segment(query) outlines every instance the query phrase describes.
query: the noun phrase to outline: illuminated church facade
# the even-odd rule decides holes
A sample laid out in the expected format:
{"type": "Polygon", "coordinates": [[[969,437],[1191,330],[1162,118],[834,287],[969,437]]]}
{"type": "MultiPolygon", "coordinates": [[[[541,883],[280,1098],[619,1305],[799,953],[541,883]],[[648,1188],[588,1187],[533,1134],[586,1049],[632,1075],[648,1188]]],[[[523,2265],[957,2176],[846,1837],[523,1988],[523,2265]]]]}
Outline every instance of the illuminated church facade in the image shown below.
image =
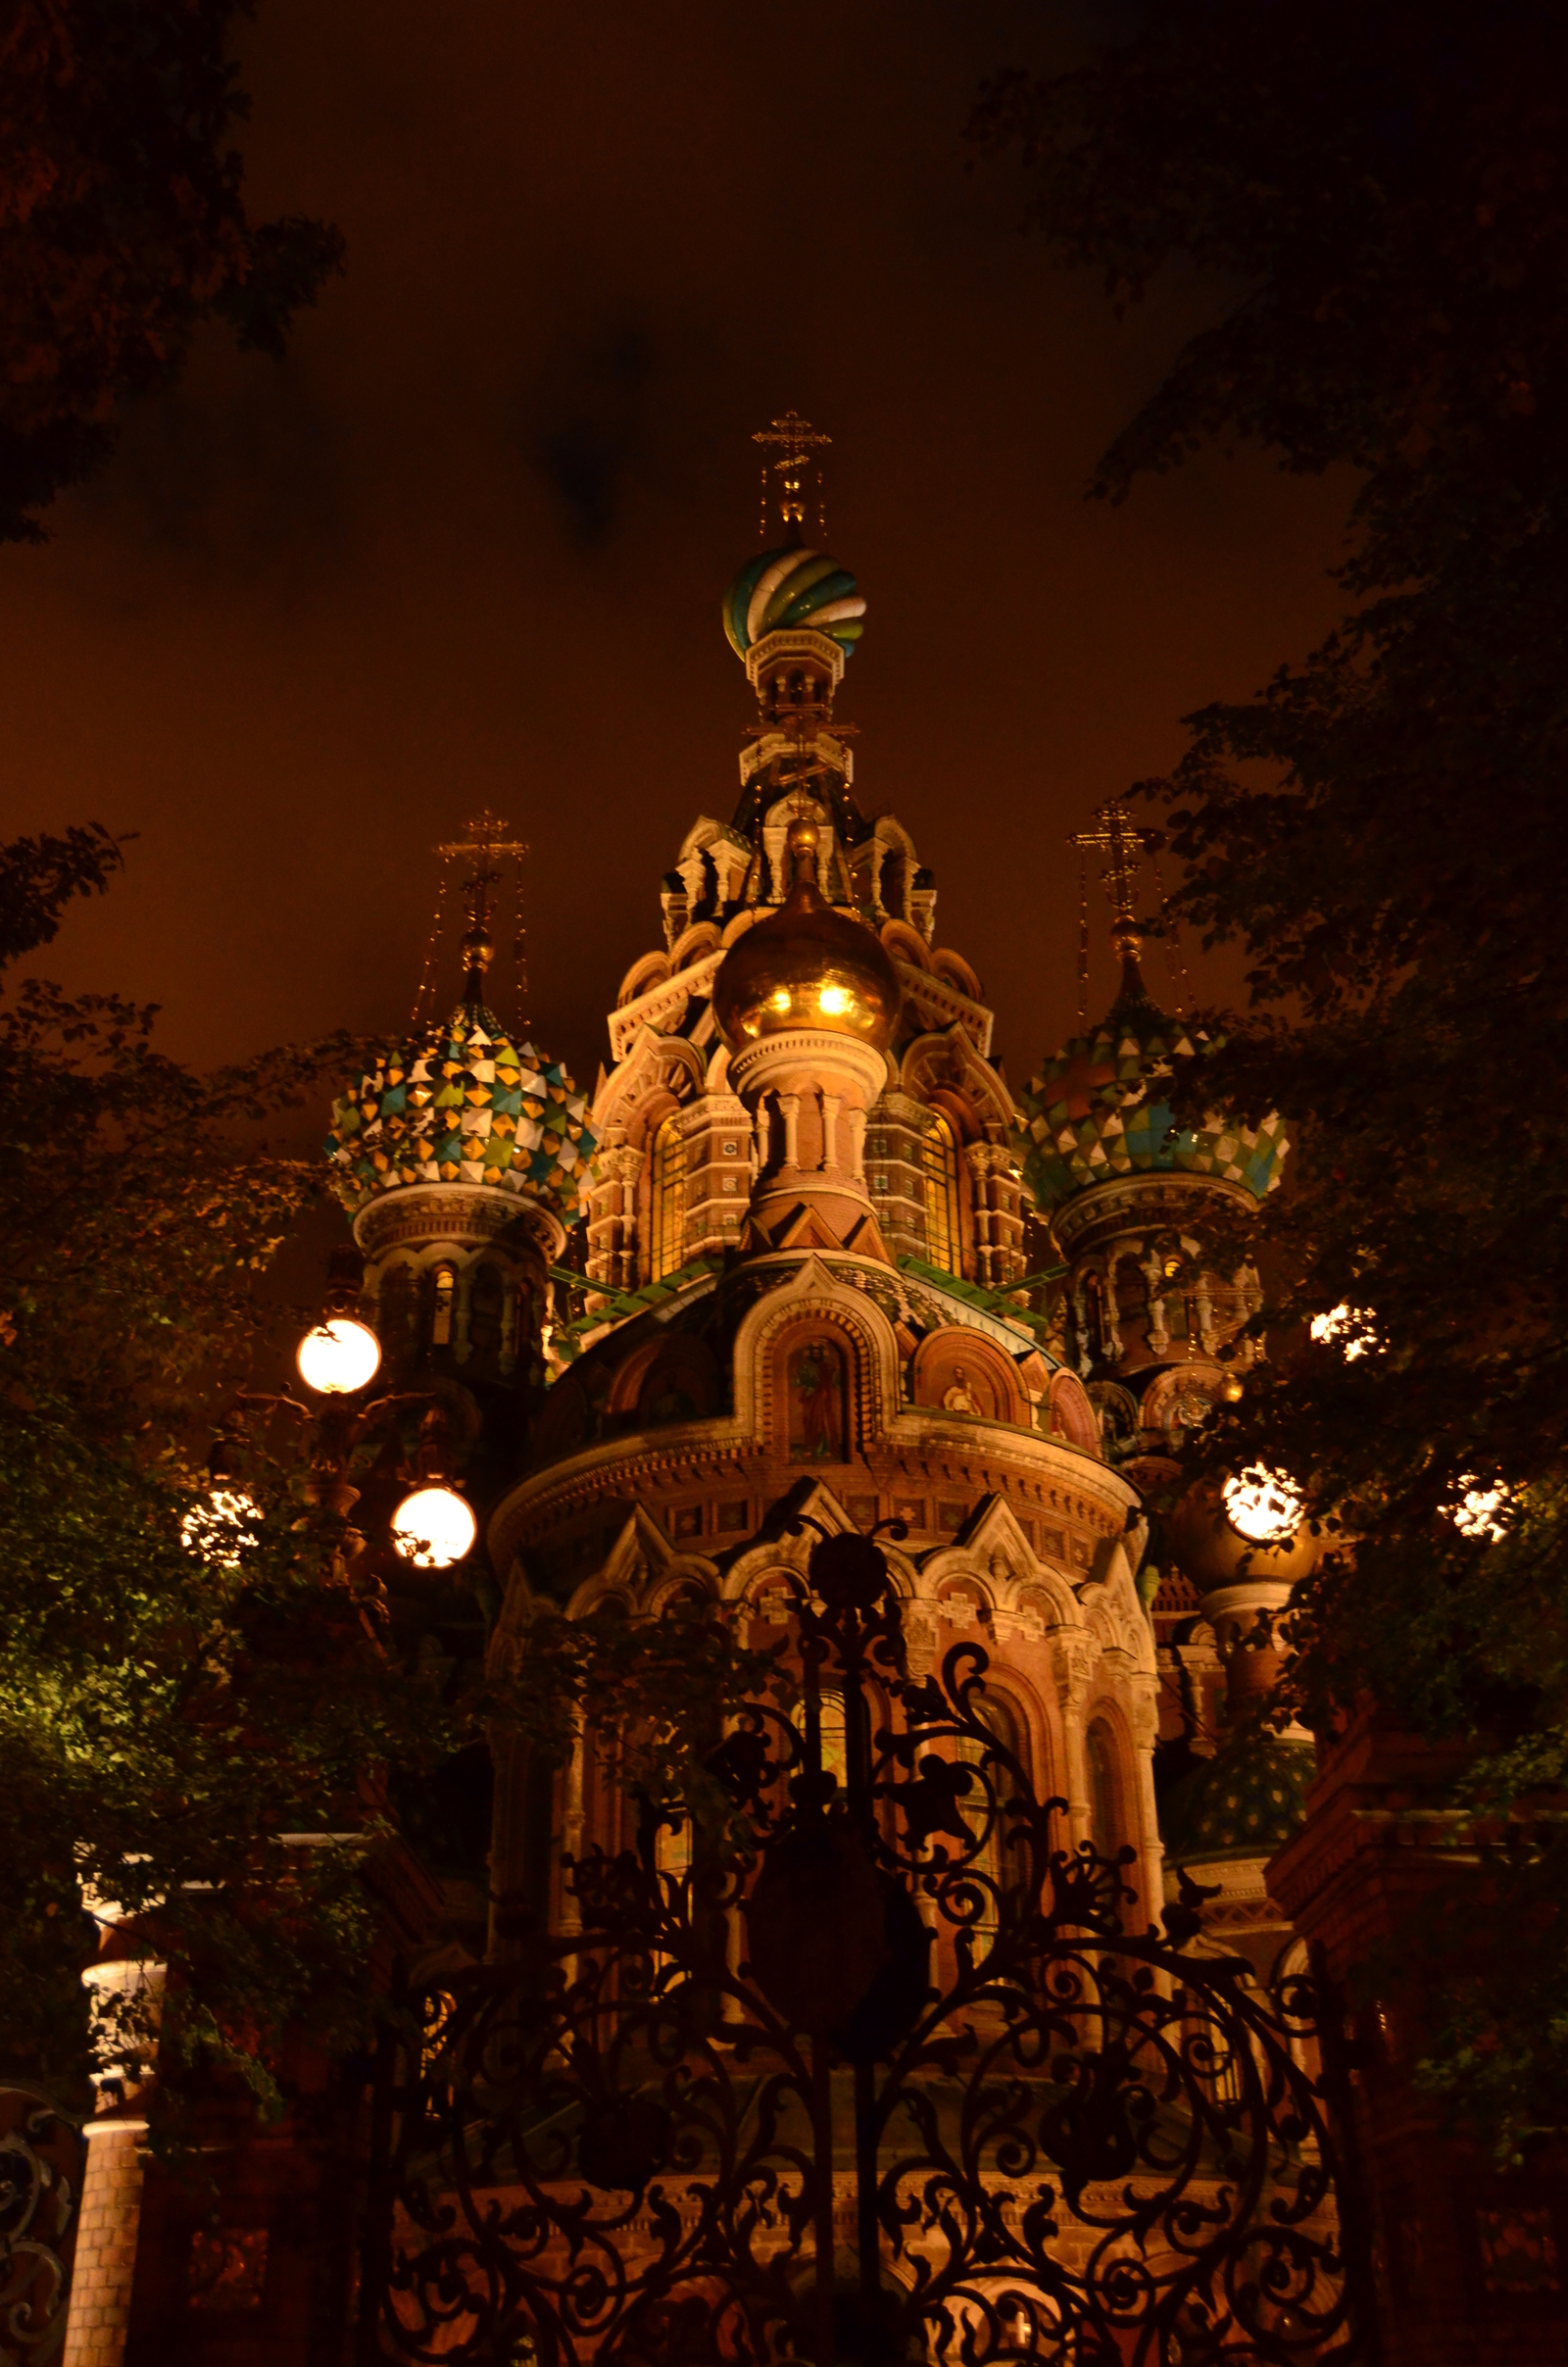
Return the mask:
{"type": "MultiPolygon", "coordinates": [[[[676,1600],[729,1604],[754,1642],[776,1640],[816,1527],[881,1532],[915,1672],[966,1636],[989,1652],[988,1717],[1026,1760],[1037,1794],[1064,1798],[1071,1840],[1128,1851],[1139,1915],[1161,1913],[1174,1856],[1207,1871],[1225,1940],[1265,1959],[1290,1936],[1262,1884],[1262,1864],[1294,1821],[1308,1761],[1298,1742],[1238,1788],[1224,1747],[1234,1714],[1274,1673],[1273,1624],[1311,1550],[1267,1515],[1183,1498],[1182,1446],[1216,1398],[1244,1387],[1259,1292],[1251,1270],[1214,1271],[1203,1245],[1212,1212],[1254,1208],[1277,1183],[1288,1146],[1280,1124],[1177,1132],[1160,1088],[1186,1039],[1143,990],[1131,905],[1139,837],[1118,806],[1096,817],[1124,976],[1112,1010],[1016,1092],[1006,1080],[981,977],[941,936],[935,876],[897,817],[864,815],[835,704],[866,609],[850,571],[805,543],[801,449],[784,443],[783,540],[745,565],[723,600],[724,632],[758,702],[729,819],[699,815],[659,887],[662,939],[630,962],[608,1023],[610,1060],[590,1100],[534,1047],[515,1045],[483,1002],[486,914],[472,912],[465,1001],[444,1028],[397,1048],[336,1109],[332,1153],[366,1264],[366,1308],[397,1365],[438,1364],[474,1400],[474,1428],[495,1430],[498,1400],[533,1400],[486,1469],[492,1673],[516,1663],[540,1611],[649,1618],[676,1600]]],[[[517,1903],[570,1917],[560,1858],[627,1843],[626,1813],[585,1744],[567,1768],[544,1772],[501,1747],[486,1882],[492,1924],[517,1903]]]]}
{"type": "MultiPolygon", "coordinates": [[[[657,890],[661,940],[631,960],[608,1022],[610,1060],[591,1097],[485,1002],[498,826],[476,836],[463,999],[449,1017],[388,1044],[335,1106],[328,1154],[364,1264],[362,1313],[378,1334],[388,1379],[430,1383],[441,1397],[453,1477],[480,1515],[482,1543],[456,1586],[381,1555],[394,1628],[433,1627],[437,1654],[483,1653],[494,1676],[519,1663],[541,1612],[650,1619],[682,1601],[728,1604],[753,1644],[788,1638],[790,1594],[820,1532],[877,1532],[898,1596],[912,1675],[968,1640],[988,1652],[985,1719],[1027,1766],[1036,1797],[1065,1801],[1063,1842],[1124,1851],[1134,1924],[1159,1917],[1181,1864],[1212,1891],[1211,1942],[1269,1965],[1293,1938],[1262,1870],[1297,1821],[1310,1753],[1302,1736],[1238,1774],[1225,1748],[1242,1709],[1273,1679],[1276,1621],[1312,1551],[1263,1490],[1197,1496],[1183,1478],[1184,1446],[1215,1401],[1245,1387],[1260,1292],[1250,1265],[1222,1269],[1206,1243],[1216,1213],[1253,1210],[1278,1182],[1288,1146],[1279,1123],[1177,1130],[1161,1091],[1186,1038],[1142,987],[1131,900],[1138,837],[1118,806],[1096,816],[1124,975],[1113,1007],[1016,1088],[1006,1079],[981,976],[941,935],[936,881],[902,822],[862,812],[835,702],[866,610],[852,574],[805,541],[799,448],[784,440],[784,537],[744,566],[723,601],[724,631],[758,704],[729,818],[698,816],[657,890]],[[452,1641],[456,1599],[472,1611],[468,1644],[452,1641]]],[[[439,1865],[408,1929],[414,1972],[504,1953],[519,1916],[573,1928],[564,1859],[630,1845],[630,1811],[588,1742],[549,1766],[503,1738],[482,1777],[483,1830],[439,1865]]],[[[170,2276],[143,2263],[118,2331],[74,2315],[67,2367],[167,2354],[170,2276]]],[[[195,2318],[181,2321],[179,2356],[206,2358],[195,2318]]]]}

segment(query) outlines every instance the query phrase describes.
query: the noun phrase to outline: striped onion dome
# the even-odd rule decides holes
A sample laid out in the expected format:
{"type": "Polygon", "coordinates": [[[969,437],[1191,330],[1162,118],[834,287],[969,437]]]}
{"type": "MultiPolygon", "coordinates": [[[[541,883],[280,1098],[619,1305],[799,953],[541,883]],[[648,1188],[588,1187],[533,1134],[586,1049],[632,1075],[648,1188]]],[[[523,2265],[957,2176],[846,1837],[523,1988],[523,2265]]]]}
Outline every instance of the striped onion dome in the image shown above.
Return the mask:
{"type": "Polygon", "coordinates": [[[769,633],[780,629],[812,629],[836,641],[848,656],[862,632],[865,599],[857,595],[856,578],[830,557],[805,548],[785,548],[760,553],[743,567],[725,596],[722,613],[725,634],[738,657],[769,633]]]}
{"type": "Polygon", "coordinates": [[[1240,1184],[1260,1202],[1279,1185],[1290,1145],[1283,1118],[1273,1113],[1253,1129],[1212,1112],[1199,1130],[1178,1130],[1160,1087],[1169,1085],[1172,1060],[1196,1050],[1179,1020],[1170,1019],[1138,985],[1122,994],[1093,1035],[1075,1037],[1046,1064],[1021,1097],[1028,1148],[1024,1172],[1042,1208],[1054,1208],[1084,1189],[1119,1175],[1178,1170],[1240,1184]]]}
{"type": "Polygon", "coordinates": [[[566,1070],[529,1044],[514,1044],[501,1020],[482,1005],[470,1002],[420,1034],[379,1048],[363,1076],[335,1102],[325,1149],[334,1170],[332,1187],[351,1214],[375,1196],[403,1186],[440,1182],[487,1186],[542,1200],[569,1225],[574,1218],[595,1145],[585,1103],[566,1070]]]}

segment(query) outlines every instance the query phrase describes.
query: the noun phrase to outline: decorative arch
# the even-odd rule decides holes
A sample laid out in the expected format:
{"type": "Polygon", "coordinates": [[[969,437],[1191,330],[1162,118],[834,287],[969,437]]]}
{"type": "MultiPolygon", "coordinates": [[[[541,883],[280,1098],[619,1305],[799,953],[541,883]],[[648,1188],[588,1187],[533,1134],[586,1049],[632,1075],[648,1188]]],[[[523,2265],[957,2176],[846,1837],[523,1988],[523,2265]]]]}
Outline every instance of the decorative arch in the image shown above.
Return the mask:
{"type": "Polygon", "coordinates": [[[984,997],[982,984],[972,965],[955,951],[944,948],[931,953],[928,965],[934,975],[954,987],[971,1001],[982,1004],[984,997]]]}
{"type": "Polygon", "coordinates": [[[684,1334],[655,1343],[655,1353],[643,1368],[635,1405],[638,1427],[647,1429],[683,1421],[706,1419],[720,1410],[719,1375],[712,1354],[703,1342],[684,1334]]]}
{"type": "Polygon", "coordinates": [[[623,1008],[658,986],[667,982],[671,974],[672,964],[670,957],[662,951],[654,951],[644,956],[625,973],[617,993],[616,1009],[623,1008]]]}
{"type": "Polygon", "coordinates": [[[1028,1397],[1009,1358],[990,1340],[957,1324],[929,1333],[916,1351],[911,1369],[911,1391],[914,1404],[1024,1427],[1031,1425],[1028,1397]]]}
{"type": "Polygon", "coordinates": [[[1052,1378],[1047,1401],[1049,1432],[1102,1460],[1102,1451],[1098,1417],[1082,1382],[1075,1374],[1062,1368],[1052,1378]]]}
{"type": "Polygon", "coordinates": [[[963,1026],[957,1022],[916,1037],[906,1050],[901,1066],[900,1083],[906,1094],[932,1107],[941,1106],[955,1115],[963,1110],[970,1113],[963,1129],[967,1138],[1004,1143],[1014,1131],[1017,1116],[1009,1095],[998,1072],[981,1057],[963,1026]]]}
{"type": "Polygon", "coordinates": [[[880,931],[881,941],[890,954],[917,968],[928,971],[931,965],[928,951],[918,931],[905,919],[894,917],[885,921],[880,931]]]}
{"type": "Polygon", "coordinates": [[[693,924],[682,933],[670,949],[669,962],[671,975],[693,964],[718,948],[721,942],[721,933],[717,924],[710,920],[703,920],[693,924]]]}
{"type": "Polygon", "coordinates": [[[652,1026],[641,1025],[623,1057],[596,1094],[593,1115],[594,1130],[602,1145],[619,1141],[637,1148],[645,1147],[650,1130],[671,1106],[691,1100],[702,1092],[706,1065],[702,1053],[683,1037],[660,1035],[652,1026]],[[622,1130],[617,1138],[611,1130],[617,1126],[622,1130]]]}
{"type": "Polygon", "coordinates": [[[900,1358],[892,1324],[867,1295],[838,1282],[819,1257],[809,1257],[782,1288],[765,1296],[745,1317],[735,1337],[734,1363],[737,1423],[749,1436],[777,1438],[783,1417],[781,1343],[792,1331],[814,1328],[840,1335],[847,1351],[849,1391],[847,1451],[854,1455],[882,1431],[900,1402],[900,1358]]]}
{"type": "Polygon", "coordinates": [[[606,1414],[621,1416],[634,1412],[649,1369],[659,1355],[663,1342],[657,1338],[643,1341],[631,1350],[614,1369],[606,1403],[606,1414]]]}

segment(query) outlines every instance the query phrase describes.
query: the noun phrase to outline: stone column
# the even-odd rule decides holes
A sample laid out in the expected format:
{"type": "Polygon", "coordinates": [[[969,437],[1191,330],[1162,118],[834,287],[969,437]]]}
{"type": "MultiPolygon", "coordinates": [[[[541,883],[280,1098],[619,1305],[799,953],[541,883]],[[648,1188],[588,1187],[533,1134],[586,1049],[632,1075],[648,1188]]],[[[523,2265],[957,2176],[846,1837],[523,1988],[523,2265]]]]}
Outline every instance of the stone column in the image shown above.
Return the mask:
{"type": "Polygon", "coordinates": [[[1066,1790],[1071,1838],[1074,1845],[1091,1839],[1092,1810],[1088,1776],[1086,1739],[1086,1714],[1092,1672],[1092,1649],[1082,1640],[1057,1643],[1053,1652],[1052,1667],[1063,1723],[1066,1756],[1066,1790]]]}
{"type": "Polygon", "coordinates": [[[823,1171],[833,1171],[837,1165],[837,1132],[841,1104],[841,1097],[824,1089],[819,1094],[822,1134],[822,1153],[819,1164],[823,1171]]]}
{"type": "Polygon", "coordinates": [[[779,1093],[776,1098],[782,1121],[784,1142],[782,1164],[787,1170],[799,1171],[799,1095],[795,1093],[779,1093]]]}
{"type": "MultiPolygon", "coordinates": [[[[143,2142],[149,2123],[138,2105],[146,2093],[147,2079],[96,2074],[97,2110],[84,2131],[87,2151],[62,2367],[118,2367],[124,2354],[135,2270],[144,2169],[143,2142]]],[[[145,2035],[149,2050],[155,2043],[166,1966],[116,1953],[89,1966],[81,1977],[92,2000],[92,2021],[112,2028],[118,2014],[138,2004],[152,2025],[145,2035]]],[[[123,1948],[113,1902],[100,1902],[107,1948],[123,1948]]]]}
{"type": "Polygon", "coordinates": [[[1140,1833],[1129,1837],[1139,1849],[1146,1917],[1152,1922],[1159,1920],[1164,1906],[1163,1847],[1158,1834],[1158,1816],[1152,1765],[1158,1728],[1156,1697],[1157,1678],[1152,1674],[1136,1680],[1138,1687],[1133,1705],[1133,1718],[1140,1833]]]}

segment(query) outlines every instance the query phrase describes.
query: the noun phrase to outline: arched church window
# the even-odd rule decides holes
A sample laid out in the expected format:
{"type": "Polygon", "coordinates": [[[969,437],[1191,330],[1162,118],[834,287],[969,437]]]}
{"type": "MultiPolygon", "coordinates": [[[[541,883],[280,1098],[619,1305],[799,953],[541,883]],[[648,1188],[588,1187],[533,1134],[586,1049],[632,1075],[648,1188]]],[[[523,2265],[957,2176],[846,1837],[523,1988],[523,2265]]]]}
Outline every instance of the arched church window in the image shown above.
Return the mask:
{"type": "Polygon", "coordinates": [[[452,1338],[456,1281],[455,1268],[443,1262],[434,1268],[432,1280],[431,1345],[437,1347],[449,1345],[452,1338]]]}
{"type": "MultiPolygon", "coordinates": [[[[832,1775],[841,1796],[848,1790],[847,1715],[845,1699],[841,1688],[823,1684],[819,1694],[818,1729],[821,1764],[824,1772],[832,1775]]],[[[806,1730],[804,1705],[795,1708],[792,1720],[804,1744],[806,1730]]]]}
{"type": "Polygon", "coordinates": [[[470,1287],[469,1343],[474,1354],[486,1357],[498,1356],[501,1348],[506,1288],[504,1276],[494,1263],[485,1260],[474,1273],[470,1287]]]}
{"type": "Polygon", "coordinates": [[[1099,1717],[1090,1723],[1086,1736],[1086,1753],[1091,1838],[1101,1854],[1113,1855],[1122,1845],[1119,1785],[1115,1738],[1107,1720],[1099,1717]]]}
{"type": "MultiPolygon", "coordinates": [[[[973,1863],[975,1872],[987,1887],[985,1901],[974,1928],[988,1938],[998,1930],[1000,1895],[1009,1878],[1003,1848],[1004,1818],[996,1819],[973,1863]]],[[[1018,1735],[1010,1709],[993,1696],[974,1704],[977,1715],[1001,1746],[1018,1754],[1018,1735]]],[[[971,1777],[969,1792],[958,1800],[959,1813],[973,1835],[982,1834],[986,1823],[986,1793],[979,1776],[971,1777]]],[[[1009,1769],[993,1761],[987,1773],[999,1801],[1005,1802],[1013,1794],[1016,1782],[1009,1769]]],[[[978,1768],[984,1756],[984,1746],[968,1736],[958,1737],[955,1752],[959,1763],[978,1768]]]]}
{"type": "Polygon", "coordinates": [[[921,1139],[921,1147],[926,1208],[926,1242],[928,1262],[955,1273],[959,1270],[959,1240],[957,1167],[957,1149],[952,1126],[940,1112],[931,1112],[932,1123],[921,1139]]]}
{"type": "Polygon", "coordinates": [[[684,1144],[679,1128],[679,1113],[673,1110],[659,1126],[654,1141],[651,1191],[651,1280],[656,1280],[677,1269],[682,1262],[683,1223],[684,1144]]]}

